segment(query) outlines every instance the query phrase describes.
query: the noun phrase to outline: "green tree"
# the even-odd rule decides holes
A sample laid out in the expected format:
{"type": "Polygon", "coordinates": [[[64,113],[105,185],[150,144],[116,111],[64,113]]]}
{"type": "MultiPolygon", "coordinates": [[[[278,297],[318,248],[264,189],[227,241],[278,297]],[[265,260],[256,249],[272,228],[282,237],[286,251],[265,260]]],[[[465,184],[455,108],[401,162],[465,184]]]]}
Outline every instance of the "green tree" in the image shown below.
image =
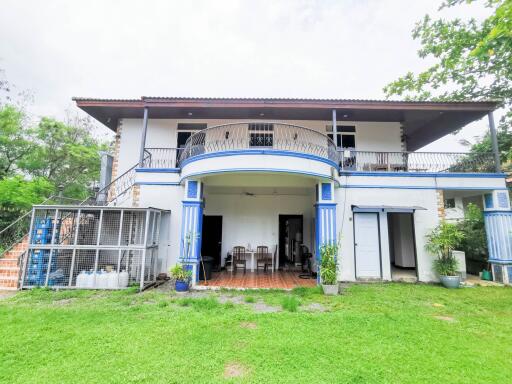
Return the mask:
{"type": "Polygon", "coordinates": [[[36,178],[32,180],[26,180],[21,176],[14,176],[0,180],[0,229],[3,228],[22,214],[30,209],[33,204],[40,203],[53,193],[54,189],[53,185],[43,178],[36,178]]]}
{"type": "MultiPolygon", "coordinates": [[[[416,74],[409,72],[395,81],[385,86],[384,90],[387,96],[397,95],[409,100],[428,100],[451,101],[474,100],[496,100],[505,111],[499,125],[499,144],[502,162],[512,161],[509,127],[512,120],[512,0],[485,0],[484,5],[493,12],[490,16],[481,21],[473,19],[463,20],[459,18],[451,19],[433,19],[427,14],[414,28],[412,36],[420,41],[421,45],[418,55],[422,58],[433,60],[433,64],[425,70],[416,74]]],[[[451,7],[478,2],[475,0],[447,0],[442,3],[440,10],[451,7]]],[[[488,135],[470,150],[476,152],[486,149],[492,149],[488,135]]]]}
{"type": "Polygon", "coordinates": [[[11,105],[6,105],[0,108],[0,179],[11,176],[15,173],[18,164],[34,147],[30,140],[31,132],[23,128],[24,113],[11,105]]]}
{"type": "Polygon", "coordinates": [[[89,130],[81,126],[66,124],[50,118],[43,118],[34,130],[34,140],[37,146],[20,163],[20,167],[33,176],[45,178],[67,197],[83,198],[87,197],[94,183],[99,178],[100,162],[99,151],[106,149],[106,146],[100,143],[90,134],[89,130]]]}
{"type": "Polygon", "coordinates": [[[465,235],[458,247],[460,250],[465,252],[467,258],[475,262],[486,263],[487,259],[487,245],[485,227],[483,215],[480,209],[476,204],[469,203],[465,211],[464,219],[458,223],[458,227],[465,235]]]}

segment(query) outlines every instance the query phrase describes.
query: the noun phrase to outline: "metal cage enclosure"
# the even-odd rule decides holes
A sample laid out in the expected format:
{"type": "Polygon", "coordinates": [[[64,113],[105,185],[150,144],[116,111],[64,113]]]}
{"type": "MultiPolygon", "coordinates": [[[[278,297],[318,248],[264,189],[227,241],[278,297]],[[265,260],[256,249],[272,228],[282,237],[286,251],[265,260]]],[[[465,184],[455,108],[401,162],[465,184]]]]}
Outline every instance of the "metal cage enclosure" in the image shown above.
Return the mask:
{"type": "Polygon", "coordinates": [[[104,289],[120,289],[136,285],[141,290],[155,281],[157,273],[157,262],[161,223],[167,211],[151,208],[125,208],[115,207],[38,205],[33,208],[30,226],[28,251],[23,255],[21,275],[21,288],[47,287],[56,288],[104,289]]]}

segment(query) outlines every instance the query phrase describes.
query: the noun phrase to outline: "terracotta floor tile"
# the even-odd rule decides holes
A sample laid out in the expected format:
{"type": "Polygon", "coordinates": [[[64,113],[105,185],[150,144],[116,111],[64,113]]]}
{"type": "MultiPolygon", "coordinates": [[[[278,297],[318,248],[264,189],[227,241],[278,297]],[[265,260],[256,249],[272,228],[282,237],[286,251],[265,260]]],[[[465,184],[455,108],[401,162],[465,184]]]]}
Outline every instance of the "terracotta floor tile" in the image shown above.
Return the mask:
{"type": "MultiPolygon", "coordinates": [[[[316,286],[316,279],[301,279],[298,272],[282,271],[278,271],[273,273],[269,272],[266,273],[262,272],[246,272],[244,275],[243,271],[238,271],[233,274],[227,271],[217,272],[219,273],[214,272],[211,280],[207,281],[209,286],[230,288],[266,288],[289,289],[302,286],[307,287],[312,287],[316,286]]],[[[204,286],[204,281],[199,284],[204,286]]]]}

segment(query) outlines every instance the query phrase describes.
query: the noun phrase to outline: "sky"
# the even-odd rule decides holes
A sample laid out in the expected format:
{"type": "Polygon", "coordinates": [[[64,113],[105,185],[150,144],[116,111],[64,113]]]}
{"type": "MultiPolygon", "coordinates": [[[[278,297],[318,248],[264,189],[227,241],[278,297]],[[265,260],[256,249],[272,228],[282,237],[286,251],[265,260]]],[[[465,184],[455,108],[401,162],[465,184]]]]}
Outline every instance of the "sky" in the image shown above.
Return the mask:
{"type": "MultiPolygon", "coordinates": [[[[447,17],[485,17],[488,11],[478,5],[462,6],[438,13],[439,0],[207,0],[171,0],[92,0],[82,1],[0,0],[0,68],[4,71],[3,76],[19,90],[29,90],[34,99],[27,109],[35,116],[65,117],[65,109],[76,109],[71,100],[72,96],[107,98],[138,98],[142,96],[353,98],[370,99],[384,99],[383,86],[409,71],[419,71],[427,67],[430,61],[417,57],[419,43],[410,37],[414,24],[426,14],[447,17]]],[[[464,128],[458,135],[448,135],[423,149],[434,151],[466,151],[459,141],[462,137],[471,141],[489,128],[485,119],[464,128]]],[[[98,130],[101,134],[110,134],[102,125],[98,130]]]]}

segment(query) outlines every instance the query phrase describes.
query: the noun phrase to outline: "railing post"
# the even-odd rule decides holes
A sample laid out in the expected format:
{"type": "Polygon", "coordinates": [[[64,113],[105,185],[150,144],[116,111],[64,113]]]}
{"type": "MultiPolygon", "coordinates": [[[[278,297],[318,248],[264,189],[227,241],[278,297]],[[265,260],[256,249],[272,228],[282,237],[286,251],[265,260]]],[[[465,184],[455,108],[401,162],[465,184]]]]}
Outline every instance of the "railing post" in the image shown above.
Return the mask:
{"type": "Polygon", "coordinates": [[[147,133],[148,117],[149,108],[148,107],[144,107],[143,123],[142,130],[141,139],[140,152],[139,163],[139,167],[143,167],[144,159],[144,152],[146,140],[147,133]]]}
{"type": "Polygon", "coordinates": [[[490,133],[493,151],[494,155],[495,163],[495,170],[497,173],[501,173],[500,157],[497,137],[494,120],[493,113],[491,110],[488,114],[488,117],[490,129],[490,133]]]}
{"type": "Polygon", "coordinates": [[[145,270],[145,263],[147,247],[148,230],[149,224],[150,215],[150,211],[149,208],[146,212],[145,221],[145,227],[143,244],[144,246],[142,253],[141,264],[141,271],[140,276],[141,282],[140,280],[139,290],[142,292],[144,288],[145,270]]]}

